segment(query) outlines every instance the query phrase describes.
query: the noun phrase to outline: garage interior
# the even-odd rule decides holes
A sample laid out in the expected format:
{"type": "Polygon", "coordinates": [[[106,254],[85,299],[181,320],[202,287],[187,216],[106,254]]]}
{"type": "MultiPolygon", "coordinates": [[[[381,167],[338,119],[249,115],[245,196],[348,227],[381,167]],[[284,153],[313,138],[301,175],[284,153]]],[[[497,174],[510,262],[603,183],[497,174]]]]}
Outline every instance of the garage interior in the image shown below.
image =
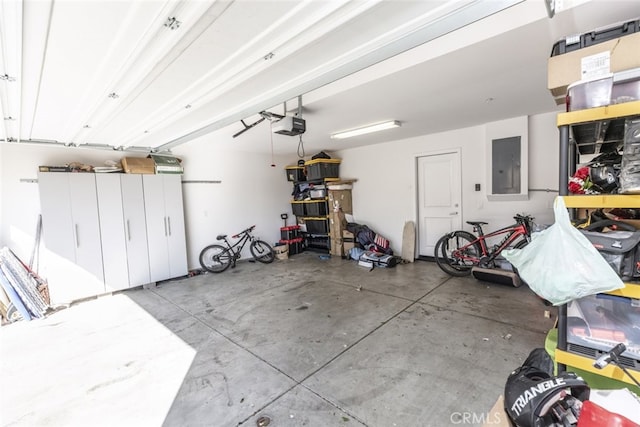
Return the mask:
{"type": "MultiPolygon", "coordinates": [[[[507,415],[492,408],[504,391],[506,378],[536,348],[544,347],[560,313],[527,288],[447,275],[433,261],[433,246],[445,229],[472,229],[466,221],[487,221],[491,230],[512,224],[514,214],[527,212],[542,226],[554,223],[553,202],[559,190],[558,114],[565,111],[564,98],[549,92],[548,62],[553,44],[565,37],[637,18],[635,1],[369,1],[39,1],[15,0],[0,4],[1,41],[0,90],[3,124],[0,128],[0,243],[47,280],[52,309],[41,320],[5,322],[0,330],[1,373],[12,389],[0,397],[1,425],[421,426],[502,424],[507,415]],[[317,248],[306,244],[269,264],[254,262],[247,246],[236,267],[218,274],[202,270],[199,253],[222,233],[230,236],[254,224],[256,237],[275,246],[282,240],[282,228],[297,224],[289,169],[322,153],[339,161],[339,184],[351,191],[349,222],[366,225],[387,239],[395,256],[404,252],[404,225],[415,224],[415,249],[394,268],[372,268],[336,254],[326,238],[317,248]],[[108,250],[110,210],[101,210],[100,185],[110,185],[106,176],[138,176],[136,184],[116,183],[123,195],[135,187],[149,228],[151,210],[179,209],[183,224],[154,215],[166,229],[185,229],[180,243],[145,241],[144,261],[134,263],[132,252],[108,250]],[[54,249],[81,235],[71,233],[44,213],[65,203],[89,206],[87,198],[70,196],[66,175],[95,175],[99,224],[89,255],[99,273],[84,265],[80,255],[64,256],[54,249]],[[504,198],[492,194],[490,141],[515,135],[521,137],[523,159],[520,194],[504,198]],[[123,159],[145,159],[150,155],[180,159],[180,174],[81,173],[86,169],[121,167],[123,159]],[[343,140],[331,135],[388,120],[398,127],[343,140]],[[425,209],[430,198],[447,196],[446,219],[431,228],[436,214],[425,209]],[[142,203],[155,178],[164,179],[159,204],[142,203]],[[305,130],[290,131],[283,118],[304,118],[305,130]],[[431,160],[450,155],[456,166],[443,171],[431,160]],[[141,267],[147,279],[131,279],[134,266],[141,267]],[[44,168],[66,168],[80,173],[43,172],[44,168]],[[167,180],[178,182],[179,193],[169,193],[167,180]],[[112,285],[111,278],[129,274],[122,284],[112,285]]],[[[123,236],[140,229],[126,221],[123,236]]]]}

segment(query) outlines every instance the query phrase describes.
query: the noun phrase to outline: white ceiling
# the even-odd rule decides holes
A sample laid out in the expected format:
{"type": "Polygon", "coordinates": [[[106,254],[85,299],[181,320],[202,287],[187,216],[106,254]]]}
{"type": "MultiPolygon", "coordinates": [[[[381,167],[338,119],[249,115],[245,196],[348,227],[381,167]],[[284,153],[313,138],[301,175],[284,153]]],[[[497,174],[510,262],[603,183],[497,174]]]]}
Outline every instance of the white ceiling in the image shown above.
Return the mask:
{"type": "Polygon", "coordinates": [[[302,137],[307,154],[394,140],[559,109],[546,88],[547,62],[553,43],[562,37],[638,17],[640,11],[636,0],[563,0],[564,8],[550,20],[543,0],[470,1],[381,0],[367,1],[337,0],[290,1],[284,0],[189,1],[139,0],[4,0],[0,5],[1,64],[0,96],[4,126],[0,126],[0,139],[22,143],[47,141],[67,145],[113,149],[166,150],[199,138],[224,148],[266,152],[272,149],[279,154],[296,153],[299,137],[271,134],[268,119],[234,138],[245,125],[255,122],[263,109],[283,115],[285,101],[290,115],[298,110],[297,96],[302,95],[302,112],[308,128],[302,137]],[[385,120],[400,120],[403,127],[341,141],[329,139],[331,133],[385,120]]]}

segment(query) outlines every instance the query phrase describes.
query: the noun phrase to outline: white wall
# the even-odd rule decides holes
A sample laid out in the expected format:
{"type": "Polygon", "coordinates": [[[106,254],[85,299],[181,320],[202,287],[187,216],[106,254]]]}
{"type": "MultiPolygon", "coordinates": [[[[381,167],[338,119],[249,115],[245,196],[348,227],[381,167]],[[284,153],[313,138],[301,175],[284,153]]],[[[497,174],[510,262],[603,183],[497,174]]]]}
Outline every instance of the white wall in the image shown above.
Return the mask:
{"type": "MultiPolygon", "coordinates": [[[[486,197],[485,142],[484,125],[442,133],[335,152],[335,157],[342,158],[340,169],[342,178],[357,178],[352,191],[355,222],[366,224],[389,239],[395,252],[400,252],[403,225],[406,220],[416,221],[416,157],[450,147],[460,147],[462,160],[463,220],[485,220],[491,228],[508,225],[515,213],[522,212],[534,215],[539,223],[553,223],[551,203],[557,193],[529,192],[529,201],[511,202],[489,202],[486,197]],[[474,191],[475,183],[481,183],[482,191],[474,191]]],[[[279,241],[281,224],[280,213],[289,213],[288,225],[293,223],[290,207],[292,186],[286,179],[284,167],[297,161],[295,156],[274,158],[276,167],[272,167],[271,155],[218,150],[212,141],[203,138],[176,148],[173,153],[182,159],[185,170],[183,180],[220,180],[221,184],[183,184],[189,268],[197,268],[199,251],[206,245],[214,243],[216,234],[233,234],[256,223],[256,235],[271,243],[279,241]]],[[[119,160],[122,156],[131,154],[79,149],[9,144],[0,144],[1,214],[0,244],[11,248],[23,261],[28,261],[32,250],[39,208],[38,184],[20,182],[21,178],[36,179],[38,164],[62,164],[74,161],[102,166],[104,160],[119,160]]],[[[529,117],[529,189],[558,189],[558,134],[555,122],[556,112],[529,117]]]]}
{"type": "MultiPolygon", "coordinates": [[[[487,184],[485,126],[478,126],[452,131],[335,152],[342,160],[340,173],[343,178],[357,178],[352,191],[355,222],[367,225],[390,240],[392,249],[399,254],[402,244],[402,233],[404,222],[410,219],[417,224],[416,167],[416,157],[455,147],[461,150],[462,172],[462,211],[464,228],[471,229],[464,221],[481,220],[489,223],[488,229],[494,229],[511,224],[516,213],[527,213],[535,216],[537,223],[546,224],[553,223],[552,201],[558,192],[530,191],[528,201],[488,201],[486,195],[487,184]],[[475,183],[481,183],[481,192],[475,192],[475,183]]],[[[529,189],[558,189],[558,132],[556,126],[556,112],[528,117],[529,137],[528,148],[529,168],[529,189]]]]}
{"type": "MultiPolygon", "coordinates": [[[[174,154],[183,159],[185,170],[183,180],[220,180],[221,184],[183,184],[189,268],[199,268],[198,254],[204,246],[214,243],[216,234],[234,234],[251,225],[256,224],[255,235],[272,244],[279,240],[282,221],[279,214],[291,211],[289,204],[292,187],[287,181],[284,168],[288,163],[280,157],[275,159],[276,167],[271,167],[272,156],[214,150],[212,142],[205,140],[181,146],[174,154]]],[[[23,261],[28,262],[33,249],[38,215],[40,211],[38,187],[36,183],[23,183],[21,179],[37,179],[38,165],[58,165],[76,161],[97,166],[103,165],[105,160],[119,161],[124,156],[141,156],[140,154],[58,147],[10,144],[0,144],[1,199],[0,212],[0,245],[10,247],[23,261]]]]}
{"type": "MultiPolygon", "coordinates": [[[[293,185],[286,179],[285,166],[296,163],[296,159],[280,157],[274,158],[276,167],[271,167],[272,160],[270,155],[216,150],[210,140],[202,139],[180,146],[172,151],[184,161],[185,173],[182,180],[220,180],[221,184],[183,184],[183,191],[187,237],[188,257],[190,268],[199,268],[198,256],[201,249],[207,245],[217,243],[215,237],[219,234],[232,235],[251,225],[256,225],[254,235],[273,245],[280,240],[280,231],[283,221],[279,216],[283,213],[289,213],[288,225],[292,225],[294,220],[291,214],[290,203],[293,185]]],[[[248,246],[245,250],[248,256],[248,246]]]]}

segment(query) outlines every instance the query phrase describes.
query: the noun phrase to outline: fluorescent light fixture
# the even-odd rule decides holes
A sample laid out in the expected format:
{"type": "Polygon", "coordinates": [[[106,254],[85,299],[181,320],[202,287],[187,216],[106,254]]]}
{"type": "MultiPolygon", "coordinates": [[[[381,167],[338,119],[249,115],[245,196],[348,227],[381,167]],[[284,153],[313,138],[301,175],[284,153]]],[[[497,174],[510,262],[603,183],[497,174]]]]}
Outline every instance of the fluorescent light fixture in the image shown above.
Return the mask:
{"type": "Polygon", "coordinates": [[[371,125],[351,130],[335,133],[331,135],[331,139],[342,139],[370,133],[384,130],[401,126],[401,122],[396,120],[392,120],[394,121],[389,121],[371,125]]]}

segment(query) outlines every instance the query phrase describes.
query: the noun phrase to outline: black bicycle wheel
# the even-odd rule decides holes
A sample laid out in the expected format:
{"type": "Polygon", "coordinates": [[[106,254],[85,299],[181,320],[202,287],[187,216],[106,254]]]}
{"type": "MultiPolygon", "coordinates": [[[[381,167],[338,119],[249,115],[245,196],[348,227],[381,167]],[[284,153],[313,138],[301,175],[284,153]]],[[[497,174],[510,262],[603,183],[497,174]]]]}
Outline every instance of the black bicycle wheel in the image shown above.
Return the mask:
{"type": "Polygon", "coordinates": [[[200,265],[206,270],[213,273],[219,273],[225,271],[231,265],[232,257],[228,249],[222,246],[214,244],[206,247],[202,250],[199,257],[200,265]]]}
{"type": "Polygon", "coordinates": [[[477,264],[481,254],[481,249],[479,243],[471,244],[477,239],[474,235],[468,232],[460,230],[447,234],[438,240],[435,246],[434,255],[437,264],[443,271],[452,276],[461,277],[469,275],[473,266],[477,264]]]}
{"type": "Polygon", "coordinates": [[[271,246],[267,243],[261,240],[254,240],[250,245],[250,251],[254,259],[262,263],[270,263],[274,261],[275,257],[274,251],[271,246]]]}

